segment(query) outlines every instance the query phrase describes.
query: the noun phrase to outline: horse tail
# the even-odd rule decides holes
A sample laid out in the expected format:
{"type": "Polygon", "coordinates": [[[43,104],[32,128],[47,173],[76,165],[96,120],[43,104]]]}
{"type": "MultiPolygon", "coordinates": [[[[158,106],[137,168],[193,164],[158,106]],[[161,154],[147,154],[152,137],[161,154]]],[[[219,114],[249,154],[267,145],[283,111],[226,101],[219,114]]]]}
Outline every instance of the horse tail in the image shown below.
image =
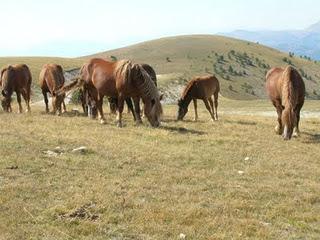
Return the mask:
{"type": "Polygon", "coordinates": [[[56,92],[57,95],[61,95],[66,93],[67,92],[72,90],[81,88],[85,84],[84,80],[83,80],[79,77],[78,77],[73,79],[72,78],[71,83],[70,83],[64,86],[58,90],[56,92]]]}
{"type": "Polygon", "coordinates": [[[289,129],[291,132],[292,130],[295,122],[294,109],[297,99],[297,95],[295,90],[294,87],[293,82],[296,75],[296,70],[291,66],[287,66],[282,74],[282,89],[281,93],[282,97],[282,104],[283,104],[285,108],[282,115],[282,119],[283,125],[289,129]]]}

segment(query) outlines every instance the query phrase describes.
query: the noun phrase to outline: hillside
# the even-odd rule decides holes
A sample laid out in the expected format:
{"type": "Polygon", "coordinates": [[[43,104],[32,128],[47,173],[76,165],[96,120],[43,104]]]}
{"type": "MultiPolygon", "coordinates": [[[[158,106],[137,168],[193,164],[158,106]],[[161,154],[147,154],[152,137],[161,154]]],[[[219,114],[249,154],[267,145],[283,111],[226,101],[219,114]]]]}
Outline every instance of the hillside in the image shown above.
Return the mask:
{"type": "Polygon", "coordinates": [[[61,58],[39,57],[7,57],[5,58],[1,57],[0,60],[0,68],[2,68],[10,64],[18,64],[23,63],[28,65],[32,74],[33,80],[33,100],[38,99],[40,94],[40,91],[38,86],[38,82],[39,74],[44,64],[49,63],[56,63],[62,65],[65,71],[66,70],[74,68],[79,67],[83,64],[84,61],[79,59],[65,58],[61,58]]]}
{"type": "Polygon", "coordinates": [[[298,57],[288,55],[277,50],[254,43],[234,39],[215,35],[193,35],[189,36],[181,36],[166,38],[145,42],[127,47],[80,58],[46,58],[40,57],[0,58],[0,66],[1,68],[9,64],[20,63],[25,63],[30,67],[33,77],[33,101],[42,98],[38,86],[38,78],[40,70],[45,63],[58,63],[62,65],[65,70],[76,68],[81,66],[84,62],[93,57],[101,57],[109,59],[114,58],[121,59],[126,58],[141,62],[150,63],[155,69],[158,75],[160,90],[166,94],[166,102],[175,102],[180,95],[182,88],[191,77],[197,75],[210,74],[215,73],[221,82],[221,94],[225,97],[235,99],[254,99],[266,97],[264,88],[265,74],[270,67],[275,66],[283,66],[289,63],[293,64],[300,72],[304,77],[307,88],[307,94],[310,99],[320,99],[320,73],[318,74],[320,63],[298,57]]]}
{"type": "Polygon", "coordinates": [[[320,63],[297,57],[291,57],[287,54],[274,49],[253,43],[215,35],[191,35],[189,36],[179,36],[149,41],[123,48],[96,54],[84,58],[98,57],[109,58],[113,56],[119,59],[127,58],[140,62],[145,62],[151,64],[159,75],[160,85],[164,90],[174,97],[180,92],[181,86],[192,76],[196,75],[216,73],[221,82],[222,87],[221,94],[226,97],[236,99],[249,99],[262,98],[266,97],[264,88],[265,74],[269,67],[276,66],[283,66],[291,62],[304,76],[305,81],[309,98],[316,99],[320,98],[320,73],[318,74],[320,63]]]}

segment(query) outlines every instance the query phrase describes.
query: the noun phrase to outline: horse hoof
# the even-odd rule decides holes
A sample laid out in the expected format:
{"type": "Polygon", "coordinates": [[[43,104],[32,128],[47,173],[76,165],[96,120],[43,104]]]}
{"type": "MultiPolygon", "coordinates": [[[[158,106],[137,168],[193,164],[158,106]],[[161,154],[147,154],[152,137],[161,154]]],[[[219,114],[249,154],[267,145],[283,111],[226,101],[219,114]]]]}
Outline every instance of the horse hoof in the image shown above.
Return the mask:
{"type": "Polygon", "coordinates": [[[117,127],[120,128],[124,127],[123,126],[122,123],[117,123],[117,127]]]}
{"type": "Polygon", "coordinates": [[[300,134],[298,132],[294,132],[292,135],[294,137],[299,137],[300,134]]]}
{"type": "Polygon", "coordinates": [[[137,122],[136,120],[136,125],[142,125],[144,123],[140,120],[138,120],[137,122]]]}
{"type": "Polygon", "coordinates": [[[104,125],[105,123],[106,125],[106,121],[103,119],[101,119],[100,122],[100,124],[104,125]]]}
{"type": "Polygon", "coordinates": [[[276,134],[281,135],[282,133],[282,129],[277,125],[275,128],[275,130],[276,134]]]}

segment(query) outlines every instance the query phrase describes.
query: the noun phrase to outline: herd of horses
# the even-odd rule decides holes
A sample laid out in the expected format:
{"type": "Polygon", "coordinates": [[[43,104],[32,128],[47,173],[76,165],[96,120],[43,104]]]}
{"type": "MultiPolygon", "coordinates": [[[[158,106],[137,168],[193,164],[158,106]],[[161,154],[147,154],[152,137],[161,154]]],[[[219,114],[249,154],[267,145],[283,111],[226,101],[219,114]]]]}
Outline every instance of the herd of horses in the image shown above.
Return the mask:
{"type": "MultiPolygon", "coordinates": [[[[56,64],[45,64],[40,72],[39,81],[46,107],[46,112],[49,112],[48,98],[47,93],[52,96],[52,112],[60,114],[66,109],[64,100],[68,91],[79,89],[83,110],[90,117],[94,118],[98,115],[101,124],[106,122],[102,106],[104,97],[108,97],[111,111],[117,113],[117,126],[122,127],[122,116],[125,102],[133,115],[134,120],[138,123],[142,122],[141,116],[140,101],[143,101],[143,113],[153,127],[160,127],[161,116],[163,112],[161,103],[162,97],[157,88],[157,79],[155,71],[150,65],[135,63],[129,60],[109,61],[95,57],[81,67],[79,76],[66,85],[62,67],[56,64]]],[[[278,124],[275,131],[288,141],[291,137],[299,134],[300,111],[304,103],[305,95],[305,86],[303,80],[297,70],[290,65],[285,68],[273,68],[266,74],[266,91],[277,111],[278,117],[278,124]]],[[[213,75],[196,77],[186,84],[178,103],[177,120],[182,120],[188,111],[189,104],[193,101],[195,112],[194,121],[198,120],[197,107],[197,99],[202,99],[213,121],[218,119],[217,109],[220,86],[218,79],[213,75]]],[[[2,97],[1,104],[4,111],[12,112],[11,99],[15,91],[20,113],[22,113],[21,94],[27,104],[27,111],[30,111],[30,98],[32,78],[28,66],[24,64],[7,66],[1,70],[0,81],[2,97]]]]}

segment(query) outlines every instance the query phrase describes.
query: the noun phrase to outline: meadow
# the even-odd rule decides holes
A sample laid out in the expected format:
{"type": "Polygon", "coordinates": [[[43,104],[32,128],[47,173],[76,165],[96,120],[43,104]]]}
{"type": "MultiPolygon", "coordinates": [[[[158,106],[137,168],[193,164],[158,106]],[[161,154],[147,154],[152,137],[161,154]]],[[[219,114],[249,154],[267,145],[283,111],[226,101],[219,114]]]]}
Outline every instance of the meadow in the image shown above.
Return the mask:
{"type": "MultiPolygon", "coordinates": [[[[69,112],[59,117],[44,113],[44,107],[32,106],[32,114],[7,114],[0,111],[0,239],[170,239],[319,239],[320,235],[320,164],[319,147],[320,139],[319,118],[303,118],[301,122],[301,137],[286,141],[274,133],[276,118],[260,116],[259,112],[273,110],[271,104],[265,100],[238,101],[221,98],[218,112],[223,112],[218,122],[212,122],[203,105],[199,103],[199,122],[193,122],[193,107],[183,122],[175,122],[176,106],[165,104],[162,127],[156,129],[149,127],[146,121],[140,127],[134,124],[131,115],[125,114],[125,127],[120,129],[116,127],[114,115],[107,114],[107,125],[101,125],[96,121],[69,111],[80,106],[68,106],[69,112]],[[250,116],[231,113],[240,110],[258,113],[250,116]],[[71,152],[81,146],[87,147],[83,152],[71,152]]],[[[307,101],[303,111],[319,111],[317,101],[307,101]]],[[[15,103],[14,111],[18,110],[15,103]]]]}

